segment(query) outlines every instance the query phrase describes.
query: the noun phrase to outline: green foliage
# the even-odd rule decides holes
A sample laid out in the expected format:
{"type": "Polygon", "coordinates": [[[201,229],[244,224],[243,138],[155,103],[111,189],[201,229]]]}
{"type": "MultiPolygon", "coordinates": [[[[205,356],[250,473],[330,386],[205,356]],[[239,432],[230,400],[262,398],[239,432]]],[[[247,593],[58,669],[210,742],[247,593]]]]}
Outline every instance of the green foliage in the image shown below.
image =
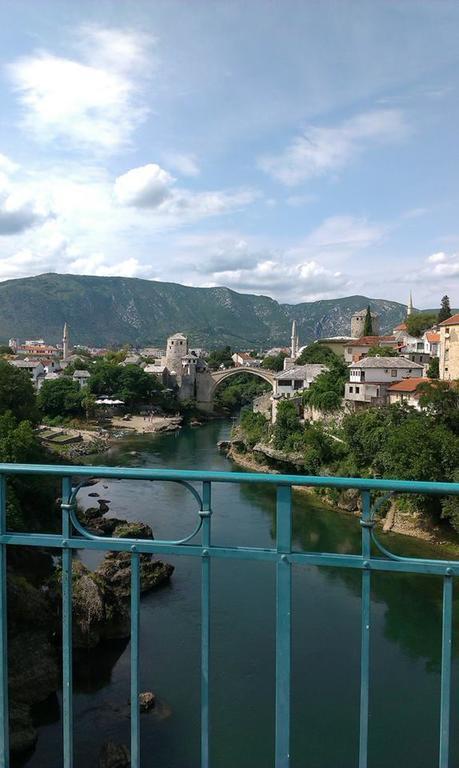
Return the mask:
{"type": "Polygon", "coordinates": [[[439,377],[439,357],[435,357],[431,359],[428,370],[427,371],[427,376],[432,379],[438,379],[439,377]]]}
{"type": "Polygon", "coordinates": [[[422,313],[415,313],[408,316],[406,320],[407,329],[409,334],[415,337],[419,337],[429,328],[437,322],[437,316],[433,313],[426,312],[422,313]]]}
{"type": "Polygon", "coordinates": [[[333,412],[340,408],[348,375],[348,370],[344,361],[335,355],[328,371],[322,372],[305,392],[303,398],[304,404],[318,409],[325,412],[333,412]]]}
{"type": "Polygon", "coordinates": [[[364,323],[363,336],[369,336],[373,335],[373,322],[372,318],[370,305],[368,305],[366,312],[365,319],[364,323]]]}
{"type": "Polygon", "coordinates": [[[343,359],[337,356],[331,349],[323,344],[317,342],[308,345],[302,352],[296,362],[297,365],[314,364],[320,364],[329,365],[340,362],[343,359]]]}
{"type": "Polygon", "coordinates": [[[0,359],[0,415],[9,411],[19,420],[29,420],[34,423],[38,420],[38,412],[36,406],[36,398],[34,389],[28,373],[20,369],[15,368],[6,361],[0,359]]]}
{"type": "Polygon", "coordinates": [[[437,322],[440,323],[448,319],[452,314],[449,298],[447,295],[442,297],[440,310],[438,314],[437,322]]]}
{"type": "Polygon", "coordinates": [[[420,397],[420,405],[435,419],[436,423],[440,423],[450,429],[454,434],[459,435],[459,385],[456,381],[452,383],[440,381],[436,381],[432,383],[426,382],[420,384],[418,390],[420,397]]]}
{"type": "Polygon", "coordinates": [[[74,361],[70,362],[65,368],[62,375],[69,376],[73,376],[75,370],[86,370],[91,371],[92,359],[88,358],[83,358],[79,357],[74,361]]]}
{"type": "Polygon", "coordinates": [[[281,352],[276,355],[269,355],[264,358],[261,364],[261,367],[268,370],[272,370],[277,372],[283,370],[284,360],[287,356],[285,352],[281,352]]]}
{"type": "Polygon", "coordinates": [[[9,347],[8,345],[0,345],[0,356],[13,355],[15,354],[14,350],[9,347]]]}
{"type": "Polygon", "coordinates": [[[96,395],[103,395],[114,396],[119,388],[120,376],[122,369],[117,363],[103,359],[98,359],[93,366],[91,370],[91,375],[88,384],[89,390],[96,395]]]}
{"type": "Polygon", "coordinates": [[[377,346],[373,346],[368,349],[367,356],[370,357],[378,357],[376,356],[385,357],[397,357],[398,355],[397,351],[390,347],[377,346]]]}
{"type": "Polygon", "coordinates": [[[293,437],[297,432],[301,434],[299,417],[294,403],[288,400],[281,400],[278,405],[275,425],[273,429],[273,443],[275,448],[283,450],[288,450],[292,443],[293,437]]]}
{"type": "Polygon", "coordinates": [[[207,362],[208,366],[211,370],[218,370],[222,366],[226,368],[234,367],[234,363],[231,357],[232,353],[231,347],[229,345],[222,348],[216,349],[211,351],[208,358],[207,362]]]}
{"type": "Polygon", "coordinates": [[[121,372],[118,377],[118,385],[116,393],[116,397],[123,400],[128,408],[133,409],[144,403],[152,403],[155,399],[159,400],[163,392],[164,388],[162,384],[156,376],[146,373],[138,366],[134,364],[129,364],[120,368],[121,372]]]}
{"type": "Polygon", "coordinates": [[[254,398],[271,389],[269,383],[249,373],[244,373],[242,368],[240,374],[235,374],[228,379],[222,382],[217,388],[214,400],[214,404],[217,409],[229,412],[233,412],[252,402],[254,398]]]}
{"type": "Polygon", "coordinates": [[[256,443],[267,439],[269,427],[268,422],[261,413],[255,413],[248,409],[242,412],[240,422],[240,428],[243,434],[246,443],[249,448],[253,448],[256,443]]]}
{"type": "Polygon", "coordinates": [[[82,392],[78,383],[73,381],[71,378],[62,376],[58,379],[51,381],[45,381],[42,386],[38,395],[37,401],[41,412],[47,416],[54,417],[66,417],[79,416],[83,414],[82,399],[82,392]]]}

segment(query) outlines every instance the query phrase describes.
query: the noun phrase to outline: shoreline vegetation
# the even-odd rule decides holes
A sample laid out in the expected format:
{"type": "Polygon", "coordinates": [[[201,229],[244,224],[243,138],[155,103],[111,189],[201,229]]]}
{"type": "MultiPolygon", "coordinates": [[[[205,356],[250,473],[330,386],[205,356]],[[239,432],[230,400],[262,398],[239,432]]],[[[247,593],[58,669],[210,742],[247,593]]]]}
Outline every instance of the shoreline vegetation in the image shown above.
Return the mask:
{"type": "MultiPolygon", "coordinates": [[[[378,520],[376,525],[379,532],[383,534],[391,533],[405,536],[420,540],[436,546],[439,550],[444,552],[446,557],[457,557],[459,553],[459,544],[455,541],[453,532],[445,530],[445,526],[424,518],[418,513],[404,511],[397,508],[396,504],[391,503],[385,515],[378,520]]],[[[359,494],[351,491],[329,494],[326,489],[318,489],[293,485],[292,489],[294,494],[312,496],[332,511],[357,517],[360,511],[359,506],[359,494]]],[[[280,474],[286,470],[272,467],[272,456],[267,459],[258,446],[256,451],[242,451],[238,449],[238,441],[228,440],[219,445],[220,449],[226,452],[227,457],[236,465],[244,469],[254,472],[280,474]]],[[[292,465],[290,469],[297,472],[297,468],[292,465]]]]}

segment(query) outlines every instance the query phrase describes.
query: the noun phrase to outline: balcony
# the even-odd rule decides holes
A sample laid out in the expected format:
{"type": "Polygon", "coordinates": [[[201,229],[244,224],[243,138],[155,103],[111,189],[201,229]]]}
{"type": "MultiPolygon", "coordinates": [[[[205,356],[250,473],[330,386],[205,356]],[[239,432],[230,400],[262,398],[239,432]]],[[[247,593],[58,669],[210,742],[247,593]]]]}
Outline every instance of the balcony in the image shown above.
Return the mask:
{"type": "MultiPolygon", "coordinates": [[[[212,626],[211,581],[213,563],[250,561],[271,563],[276,571],[275,594],[276,605],[275,626],[275,749],[274,764],[276,768],[290,767],[292,635],[292,577],[294,569],[303,566],[333,569],[350,569],[361,575],[360,640],[360,699],[358,768],[371,768],[368,761],[371,623],[370,602],[373,575],[384,573],[429,574],[442,581],[441,681],[439,703],[438,767],[449,767],[450,732],[453,600],[453,580],[459,573],[459,562],[405,557],[394,554],[381,544],[375,532],[375,515],[382,502],[395,494],[459,495],[459,484],[240,473],[105,467],[18,465],[2,464],[0,468],[0,708],[0,767],[9,767],[9,734],[6,570],[7,550],[11,547],[39,547],[62,552],[62,690],[63,768],[74,768],[73,728],[72,601],[72,557],[76,550],[128,552],[131,563],[130,617],[131,629],[130,660],[131,677],[130,702],[139,702],[139,683],[140,557],[143,553],[192,557],[200,563],[201,582],[200,696],[201,708],[200,731],[200,768],[211,768],[212,694],[209,674],[210,664],[225,665],[225,659],[212,658],[211,632],[212,626]],[[187,536],[175,540],[115,539],[94,535],[84,528],[77,517],[78,492],[91,477],[172,483],[181,485],[195,501],[196,517],[187,536]],[[295,551],[292,541],[292,486],[358,490],[361,495],[361,550],[359,554],[295,551]],[[212,489],[225,483],[249,486],[257,485],[274,488],[276,492],[276,541],[273,547],[215,545],[212,536],[212,521],[219,512],[212,507],[212,489]],[[6,526],[7,477],[27,475],[59,477],[61,481],[62,527],[60,533],[46,534],[7,531],[6,526]]],[[[130,710],[130,744],[132,768],[146,768],[149,762],[141,761],[139,707],[135,703],[130,710]]]]}

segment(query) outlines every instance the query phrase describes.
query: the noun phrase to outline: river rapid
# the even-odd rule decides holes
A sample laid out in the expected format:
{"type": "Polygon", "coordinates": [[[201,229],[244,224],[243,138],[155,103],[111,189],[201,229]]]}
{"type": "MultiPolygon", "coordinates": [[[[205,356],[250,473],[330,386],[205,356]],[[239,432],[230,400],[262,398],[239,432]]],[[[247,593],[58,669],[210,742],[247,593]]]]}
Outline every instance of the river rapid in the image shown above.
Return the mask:
{"type": "MultiPolygon", "coordinates": [[[[357,763],[359,706],[360,624],[360,574],[344,569],[294,568],[293,585],[292,762],[293,768],[354,768],[357,763]]],[[[441,619],[441,580],[424,576],[374,574],[372,581],[372,620],[369,767],[432,768],[438,761],[441,619]]],[[[274,676],[275,576],[273,564],[226,560],[212,562],[211,763],[219,768],[268,768],[273,765],[274,733],[274,676]]],[[[141,716],[142,765],[151,768],[199,768],[200,562],[194,557],[167,558],[176,566],[170,585],[144,597],[141,604],[141,690],[154,690],[158,700],[157,709],[141,716]]],[[[129,745],[129,643],[116,642],[79,657],[75,677],[75,768],[95,767],[100,746],[108,740],[129,745]]],[[[108,454],[92,457],[85,463],[161,468],[230,470],[238,468],[216,448],[217,441],[229,437],[230,423],[219,421],[171,434],[132,436],[118,443],[108,454]]],[[[91,490],[110,500],[110,514],[131,520],[140,519],[151,524],[156,538],[176,539],[190,531],[195,520],[195,502],[183,487],[169,483],[105,481],[99,487],[82,490],[82,501],[91,490]]],[[[213,539],[216,544],[272,546],[275,522],[274,489],[215,484],[213,491],[213,539]]],[[[333,511],[306,494],[294,494],[294,548],[334,552],[360,552],[360,529],[357,518],[333,511]]],[[[36,751],[20,765],[30,768],[61,768],[60,697],[56,696],[36,714],[41,724],[36,751]]],[[[395,551],[409,555],[441,557],[441,553],[422,541],[391,535],[384,540],[395,551]]],[[[459,765],[458,690],[457,642],[455,641],[451,765],[459,765]]]]}

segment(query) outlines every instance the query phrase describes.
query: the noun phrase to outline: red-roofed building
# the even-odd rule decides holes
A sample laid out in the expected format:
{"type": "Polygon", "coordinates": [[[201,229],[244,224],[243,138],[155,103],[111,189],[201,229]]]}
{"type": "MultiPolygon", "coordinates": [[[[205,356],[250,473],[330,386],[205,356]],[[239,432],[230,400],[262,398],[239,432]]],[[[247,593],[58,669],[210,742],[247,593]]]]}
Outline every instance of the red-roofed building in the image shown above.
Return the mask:
{"type": "Polygon", "coordinates": [[[388,388],[389,404],[405,404],[421,410],[419,402],[420,393],[418,392],[419,385],[432,381],[425,377],[413,377],[411,378],[404,379],[393,384],[388,388]]]}
{"type": "Polygon", "coordinates": [[[365,358],[367,355],[370,348],[375,347],[385,347],[393,349],[398,352],[400,346],[394,335],[375,335],[373,336],[364,336],[349,343],[344,350],[344,358],[347,363],[355,362],[365,358]]]}

